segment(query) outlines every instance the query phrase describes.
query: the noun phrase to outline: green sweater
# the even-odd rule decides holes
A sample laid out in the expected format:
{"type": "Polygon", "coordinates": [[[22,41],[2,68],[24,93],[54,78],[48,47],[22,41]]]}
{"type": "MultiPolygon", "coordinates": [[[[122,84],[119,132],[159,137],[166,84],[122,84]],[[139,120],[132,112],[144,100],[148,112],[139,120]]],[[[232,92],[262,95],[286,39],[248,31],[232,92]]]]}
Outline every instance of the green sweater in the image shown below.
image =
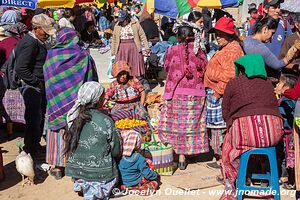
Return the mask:
{"type": "Polygon", "coordinates": [[[78,146],[74,153],[72,153],[69,157],[66,168],[66,175],[75,178],[79,179],[83,179],[87,181],[95,181],[99,182],[104,181],[109,181],[119,176],[118,175],[117,165],[115,159],[121,155],[120,141],[120,137],[111,118],[96,110],[91,110],[92,119],[89,123],[85,124],[82,130],[80,137],[78,146]]]}

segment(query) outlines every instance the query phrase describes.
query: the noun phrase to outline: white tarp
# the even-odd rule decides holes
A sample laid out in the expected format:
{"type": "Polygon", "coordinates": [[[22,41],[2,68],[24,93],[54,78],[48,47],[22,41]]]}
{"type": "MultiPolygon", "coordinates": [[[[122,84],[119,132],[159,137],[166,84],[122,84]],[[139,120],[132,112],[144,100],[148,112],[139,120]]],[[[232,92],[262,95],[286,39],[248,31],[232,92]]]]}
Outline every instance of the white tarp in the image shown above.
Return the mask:
{"type": "Polygon", "coordinates": [[[300,12],[300,0],[285,0],[284,3],[281,4],[281,9],[286,10],[292,12],[300,12]]]}

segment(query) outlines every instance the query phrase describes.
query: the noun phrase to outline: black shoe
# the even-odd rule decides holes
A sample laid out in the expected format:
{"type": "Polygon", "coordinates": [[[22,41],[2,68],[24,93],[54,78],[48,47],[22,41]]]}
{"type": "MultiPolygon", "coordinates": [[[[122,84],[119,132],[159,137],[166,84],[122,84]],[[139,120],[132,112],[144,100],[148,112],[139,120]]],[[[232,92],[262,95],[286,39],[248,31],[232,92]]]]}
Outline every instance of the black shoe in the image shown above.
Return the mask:
{"type": "Polygon", "coordinates": [[[220,165],[216,162],[211,162],[213,163],[207,163],[207,167],[208,166],[215,169],[220,169],[220,165]]]}
{"type": "Polygon", "coordinates": [[[178,168],[181,170],[185,170],[187,166],[187,163],[185,162],[179,162],[178,164],[178,168]]]}
{"type": "Polygon", "coordinates": [[[216,178],[217,182],[222,183],[220,184],[225,185],[224,180],[225,179],[221,176],[219,174],[216,178]]]}
{"type": "Polygon", "coordinates": [[[64,176],[64,171],[62,170],[60,170],[56,168],[50,170],[50,175],[52,176],[57,180],[59,180],[63,178],[64,176]]]}
{"type": "Polygon", "coordinates": [[[295,198],[296,196],[296,200],[300,200],[300,191],[296,191],[295,198]]]}

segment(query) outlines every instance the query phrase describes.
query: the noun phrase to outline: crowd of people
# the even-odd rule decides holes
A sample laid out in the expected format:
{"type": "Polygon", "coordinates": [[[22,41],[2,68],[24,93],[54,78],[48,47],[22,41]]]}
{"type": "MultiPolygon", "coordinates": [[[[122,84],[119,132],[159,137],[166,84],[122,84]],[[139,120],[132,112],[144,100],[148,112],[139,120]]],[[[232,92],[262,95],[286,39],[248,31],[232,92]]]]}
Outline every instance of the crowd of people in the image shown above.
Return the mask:
{"type": "MultiPolygon", "coordinates": [[[[178,155],[178,168],[183,171],[187,168],[190,156],[200,156],[212,150],[217,161],[212,167],[220,169],[220,175],[216,179],[225,185],[225,191],[220,199],[236,199],[235,194],[241,154],[254,148],[276,146],[278,163],[281,168],[279,182],[287,189],[296,190],[296,198],[300,199],[299,139],[300,113],[299,109],[300,85],[299,73],[300,55],[300,13],[293,13],[291,23],[285,20],[280,9],[281,0],[265,0],[258,9],[254,3],[249,6],[248,36],[242,40],[235,25],[232,15],[216,9],[213,17],[209,9],[193,10],[184,19],[172,19],[167,17],[157,20],[154,15],[142,10],[140,4],[117,6],[105,5],[100,8],[88,5],[76,6],[72,9],[38,9],[34,11],[9,8],[2,11],[0,28],[1,32],[0,51],[0,115],[4,118],[7,128],[8,140],[13,136],[13,117],[8,115],[2,101],[6,92],[17,89],[23,97],[25,108],[25,121],[24,150],[37,160],[43,148],[40,143],[44,134],[46,142],[46,162],[52,167],[49,173],[57,179],[61,179],[65,175],[73,178],[75,191],[86,199],[108,199],[113,188],[136,190],[157,190],[160,183],[160,177],[153,169],[149,160],[144,158],[140,152],[143,142],[149,142],[153,131],[146,105],[146,100],[150,88],[146,78],[145,56],[156,59],[157,66],[166,72],[165,86],[157,129],[158,137],[164,145],[171,144],[175,155],[178,155]],[[96,65],[85,44],[110,47],[113,60],[111,74],[114,79],[106,90],[99,82],[103,74],[97,74],[96,65]],[[121,124],[120,119],[133,120],[138,125],[134,128],[129,124],[121,124]],[[146,121],[146,125],[141,125],[140,121],[146,121]],[[214,41],[208,36],[213,35],[214,41]]],[[[266,160],[258,156],[251,161],[251,170],[266,170],[266,160]]],[[[248,177],[247,184],[252,184],[252,180],[248,177]]]]}

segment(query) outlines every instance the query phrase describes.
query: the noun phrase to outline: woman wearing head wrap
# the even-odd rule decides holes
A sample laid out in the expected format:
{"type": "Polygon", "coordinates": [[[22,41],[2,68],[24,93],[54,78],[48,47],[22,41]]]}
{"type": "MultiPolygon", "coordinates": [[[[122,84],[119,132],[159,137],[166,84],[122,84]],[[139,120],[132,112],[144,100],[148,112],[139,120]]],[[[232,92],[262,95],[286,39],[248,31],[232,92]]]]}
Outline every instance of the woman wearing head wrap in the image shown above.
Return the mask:
{"type": "Polygon", "coordinates": [[[79,88],[77,99],[73,107],[68,113],[67,118],[68,130],[65,135],[65,140],[66,144],[65,149],[65,153],[68,157],[68,160],[66,168],[66,175],[75,179],[74,186],[74,191],[79,192],[83,192],[84,199],[107,199],[118,178],[118,171],[115,159],[121,155],[120,139],[119,135],[111,118],[96,109],[98,103],[100,107],[103,105],[104,97],[104,89],[98,82],[87,82],[79,88]]]}
{"type": "Polygon", "coordinates": [[[140,150],[142,141],[141,135],[137,132],[133,130],[122,130],[121,133],[122,143],[123,147],[122,158],[118,164],[118,168],[120,172],[122,183],[125,187],[129,189],[141,191],[150,192],[149,190],[153,190],[156,191],[158,184],[156,180],[158,176],[155,172],[151,170],[147,164],[146,159],[140,154],[137,152],[140,150]]]}
{"type": "MultiPolygon", "coordinates": [[[[2,68],[3,64],[8,60],[13,50],[17,45],[18,43],[28,31],[26,26],[22,23],[19,22],[9,27],[11,28],[7,29],[7,30],[10,34],[12,36],[5,39],[0,42],[0,68],[2,68]]],[[[6,111],[5,109],[2,101],[4,97],[6,90],[6,86],[4,85],[3,78],[2,78],[4,74],[0,71],[0,118],[4,118],[7,124],[7,132],[9,137],[12,137],[13,131],[13,126],[12,121],[15,120],[17,114],[24,113],[24,111],[19,111],[15,110],[15,113],[12,114],[15,116],[9,116],[6,111]]]]}
{"type": "Polygon", "coordinates": [[[46,159],[47,163],[56,166],[50,173],[58,179],[63,176],[63,169],[66,163],[66,158],[63,154],[64,147],[63,134],[65,132],[65,128],[67,124],[66,119],[67,113],[75,103],[77,97],[77,93],[81,85],[82,85],[87,81],[98,80],[94,61],[87,51],[83,49],[78,45],[79,39],[77,32],[71,28],[62,28],[57,35],[57,45],[48,51],[46,61],[43,67],[43,71],[45,80],[45,85],[47,101],[48,113],[47,142],[47,150],[46,159]]]}
{"type": "Polygon", "coordinates": [[[274,146],[280,141],[284,133],[283,128],[283,122],[278,109],[278,104],[274,94],[274,89],[270,80],[267,79],[267,74],[264,65],[264,60],[262,56],[257,54],[252,54],[241,57],[234,62],[236,78],[230,81],[227,85],[223,96],[222,113],[227,126],[228,131],[225,136],[222,151],[222,167],[227,191],[224,192],[221,199],[237,199],[232,195],[236,194],[236,181],[238,174],[240,160],[240,156],[245,152],[254,148],[260,148],[274,146]]]}
{"type": "MultiPolygon", "coordinates": [[[[121,113],[129,113],[130,117],[140,119],[147,119],[148,115],[143,105],[144,105],[146,96],[144,88],[140,81],[133,77],[129,75],[130,71],[130,66],[124,61],[117,61],[112,68],[112,75],[117,79],[112,82],[107,90],[106,95],[106,101],[112,100],[115,104],[111,111],[112,117],[116,120],[118,120],[121,113]]],[[[141,133],[145,132],[141,129],[141,133]]]]}
{"type": "Polygon", "coordinates": [[[221,152],[221,147],[223,140],[223,134],[226,129],[226,125],[223,119],[222,114],[222,104],[223,94],[226,86],[229,81],[235,77],[234,61],[240,57],[244,55],[241,45],[239,44],[239,40],[236,34],[234,27],[233,18],[223,17],[219,20],[218,20],[214,28],[208,32],[214,32],[219,46],[219,51],[212,57],[207,66],[204,77],[204,85],[206,89],[206,97],[207,112],[205,117],[206,119],[206,125],[208,132],[211,136],[211,140],[210,144],[214,152],[217,159],[219,159],[221,152]]]}
{"type": "Polygon", "coordinates": [[[205,91],[203,83],[203,78],[205,69],[207,62],[204,45],[200,38],[203,30],[199,28],[196,24],[188,22],[180,22],[175,24],[174,28],[174,32],[177,33],[179,44],[168,49],[165,59],[164,67],[166,71],[167,75],[166,85],[164,95],[165,102],[161,111],[161,117],[158,129],[159,137],[163,143],[169,143],[173,145],[173,148],[176,154],[179,154],[179,168],[183,170],[187,167],[185,155],[192,155],[209,152],[208,137],[206,133],[204,123],[205,109],[204,105],[205,99],[205,91]]]}

